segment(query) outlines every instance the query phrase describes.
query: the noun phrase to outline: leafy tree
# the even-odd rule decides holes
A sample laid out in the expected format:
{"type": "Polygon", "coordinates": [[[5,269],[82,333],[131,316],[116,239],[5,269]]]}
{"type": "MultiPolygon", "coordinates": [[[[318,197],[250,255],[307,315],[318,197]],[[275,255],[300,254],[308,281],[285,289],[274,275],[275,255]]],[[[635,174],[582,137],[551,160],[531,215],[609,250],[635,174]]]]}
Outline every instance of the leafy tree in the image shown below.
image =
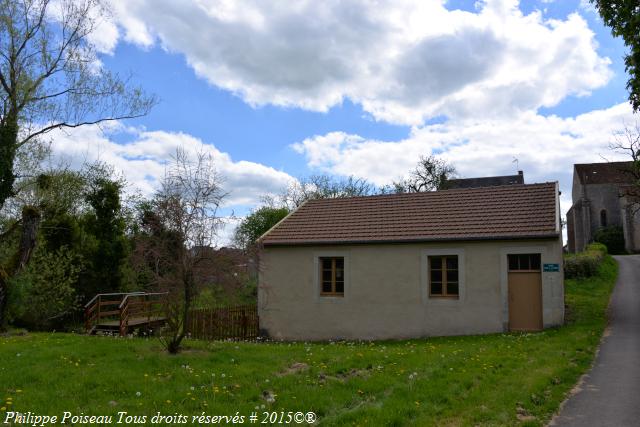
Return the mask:
{"type": "Polygon", "coordinates": [[[383,187],[382,193],[408,193],[441,190],[446,188],[447,181],[455,176],[456,172],[455,167],[444,160],[431,155],[429,156],[421,156],[417,166],[409,173],[409,177],[403,180],[394,182],[390,185],[383,187]]]}
{"type": "Polygon", "coordinates": [[[82,267],[82,262],[78,255],[66,247],[61,248],[54,251],[47,251],[41,246],[34,255],[34,262],[30,263],[24,272],[14,278],[11,292],[12,308],[12,317],[19,323],[30,328],[39,329],[46,329],[56,325],[60,325],[62,320],[76,311],[79,307],[79,300],[76,289],[76,282],[82,267]]]}
{"type": "Polygon", "coordinates": [[[54,129],[71,128],[114,120],[137,117],[146,114],[155,102],[155,98],[147,96],[138,88],[130,86],[126,80],[100,66],[96,52],[88,38],[95,30],[98,17],[104,16],[104,4],[99,0],[0,0],[0,98],[2,105],[0,113],[0,209],[4,204],[5,200],[14,195],[14,161],[18,150],[54,129]]]}
{"type": "Polygon", "coordinates": [[[590,0],[597,8],[605,24],[610,27],[613,35],[623,38],[625,45],[629,48],[629,52],[625,57],[625,68],[630,77],[627,83],[627,88],[629,92],[629,100],[635,112],[640,110],[640,5],[637,0],[590,0]]]}
{"type": "Polygon", "coordinates": [[[120,196],[123,185],[119,182],[104,178],[98,178],[95,182],[91,183],[92,187],[86,197],[87,201],[92,209],[84,216],[85,234],[91,235],[94,245],[93,250],[87,258],[90,262],[91,269],[87,273],[88,277],[83,290],[85,297],[90,297],[99,292],[114,292],[123,289],[123,265],[126,259],[128,252],[124,220],[121,215],[121,209],[120,196]]]}
{"type": "MultiPolygon", "coordinates": [[[[6,200],[16,195],[16,161],[22,152],[32,151],[46,134],[55,129],[68,129],[93,124],[145,115],[156,101],[154,97],[147,96],[140,88],[130,86],[126,80],[100,66],[96,52],[88,38],[95,29],[98,17],[104,16],[102,1],[96,0],[0,0],[0,210],[4,207],[6,200]]],[[[25,267],[33,250],[40,219],[40,212],[36,206],[23,206],[21,218],[0,232],[0,242],[19,227],[22,234],[20,251],[8,265],[0,265],[0,330],[5,326],[7,280],[25,267]]]]}
{"type": "Polygon", "coordinates": [[[289,213],[289,209],[285,207],[277,207],[263,206],[245,217],[238,226],[235,231],[234,240],[237,246],[243,248],[247,248],[254,244],[260,236],[266,232],[280,221],[289,213]]]}

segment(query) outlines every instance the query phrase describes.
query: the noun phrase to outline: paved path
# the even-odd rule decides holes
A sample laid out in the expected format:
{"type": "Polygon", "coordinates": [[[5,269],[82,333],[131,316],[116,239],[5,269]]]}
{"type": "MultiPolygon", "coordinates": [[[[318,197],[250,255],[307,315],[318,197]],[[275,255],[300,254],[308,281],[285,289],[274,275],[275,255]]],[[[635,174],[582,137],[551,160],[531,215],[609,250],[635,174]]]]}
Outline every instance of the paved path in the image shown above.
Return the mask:
{"type": "Polygon", "coordinates": [[[619,262],[619,276],[613,293],[610,310],[610,329],[608,335],[603,340],[593,368],[585,378],[580,391],[568,400],[559,415],[549,425],[563,427],[578,426],[582,427],[601,426],[623,427],[630,426],[640,426],[640,255],[613,257],[619,262]]]}

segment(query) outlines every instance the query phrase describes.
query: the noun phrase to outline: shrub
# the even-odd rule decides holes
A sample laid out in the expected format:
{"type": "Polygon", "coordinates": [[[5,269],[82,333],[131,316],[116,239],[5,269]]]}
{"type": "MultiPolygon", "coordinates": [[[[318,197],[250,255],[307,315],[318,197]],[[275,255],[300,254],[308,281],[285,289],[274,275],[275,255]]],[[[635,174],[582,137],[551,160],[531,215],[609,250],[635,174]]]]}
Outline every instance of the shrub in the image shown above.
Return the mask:
{"type": "Polygon", "coordinates": [[[79,257],[65,247],[63,247],[52,253],[41,248],[36,251],[32,260],[24,272],[12,279],[12,283],[10,295],[12,311],[11,316],[16,324],[32,329],[47,330],[61,325],[65,317],[71,315],[79,306],[79,301],[74,287],[81,269],[81,261],[79,257]]]}
{"type": "Polygon", "coordinates": [[[607,247],[600,243],[594,243],[589,245],[588,245],[585,251],[580,253],[566,255],[564,259],[564,274],[566,279],[581,278],[594,276],[597,272],[600,265],[607,253],[607,247]]]}
{"type": "Polygon", "coordinates": [[[599,243],[595,242],[597,243],[592,243],[588,245],[587,244],[586,251],[589,252],[598,252],[603,256],[607,255],[608,253],[608,249],[606,245],[602,243],[599,243]]]}
{"type": "Polygon", "coordinates": [[[607,249],[610,254],[622,254],[626,253],[624,236],[622,227],[616,226],[610,226],[598,229],[595,234],[594,240],[606,246],[607,249]]]}

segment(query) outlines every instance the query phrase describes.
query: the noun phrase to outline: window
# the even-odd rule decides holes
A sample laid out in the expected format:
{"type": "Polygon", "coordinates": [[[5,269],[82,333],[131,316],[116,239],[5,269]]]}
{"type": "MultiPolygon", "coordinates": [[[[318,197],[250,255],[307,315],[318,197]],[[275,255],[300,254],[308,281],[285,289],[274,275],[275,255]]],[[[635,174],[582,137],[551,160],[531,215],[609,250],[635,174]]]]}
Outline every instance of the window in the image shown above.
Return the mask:
{"type": "Polygon", "coordinates": [[[344,257],[321,257],[320,262],[321,296],[329,296],[340,297],[344,296],[344,257]]]}
{"type": "Polygon", "coordinates": [[[541,254],[509,254],[508,257],[509,271],[540,271],[541,259],[541,254]]]}
{"type": "Polygon", "coordinates": [[[602,227],[606,227],[607,225],[607,214],[606,210],[602,209],[600,213],[600,226],[602,227]]]}
{"type": "Polygon", "coordinates": [[[459,298],[459,282],[458,259],[458,255],[447,255],[445,256],[429,256],[429,293],[430,297],[440,297],[459,298]]]}

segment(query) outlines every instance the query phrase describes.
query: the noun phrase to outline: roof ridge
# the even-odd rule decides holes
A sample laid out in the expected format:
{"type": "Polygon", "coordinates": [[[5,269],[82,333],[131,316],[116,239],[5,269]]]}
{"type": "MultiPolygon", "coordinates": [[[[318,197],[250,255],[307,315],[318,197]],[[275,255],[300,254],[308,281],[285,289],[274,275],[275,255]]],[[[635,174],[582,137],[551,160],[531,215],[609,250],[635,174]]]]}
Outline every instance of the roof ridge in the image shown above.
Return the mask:
{"type": "Polygon", "coordinates": [[[459,192],[492,192],[498,189],[514,189],[525,187],[533,187],[537,186],[542,187],[544,186],[555,185],[558,181],[546,181],[548,182],[517,184],[508,184],[480,187],[460,188],[436,190],[434,191],[412,192],[377,194],[361,196],[337,197],[307,200],[314,203],[328,201],[362,199],[385,198],[397,197],[400,198],[419,197],[423,197],[423,195],[440,193],[459,192]]]}

